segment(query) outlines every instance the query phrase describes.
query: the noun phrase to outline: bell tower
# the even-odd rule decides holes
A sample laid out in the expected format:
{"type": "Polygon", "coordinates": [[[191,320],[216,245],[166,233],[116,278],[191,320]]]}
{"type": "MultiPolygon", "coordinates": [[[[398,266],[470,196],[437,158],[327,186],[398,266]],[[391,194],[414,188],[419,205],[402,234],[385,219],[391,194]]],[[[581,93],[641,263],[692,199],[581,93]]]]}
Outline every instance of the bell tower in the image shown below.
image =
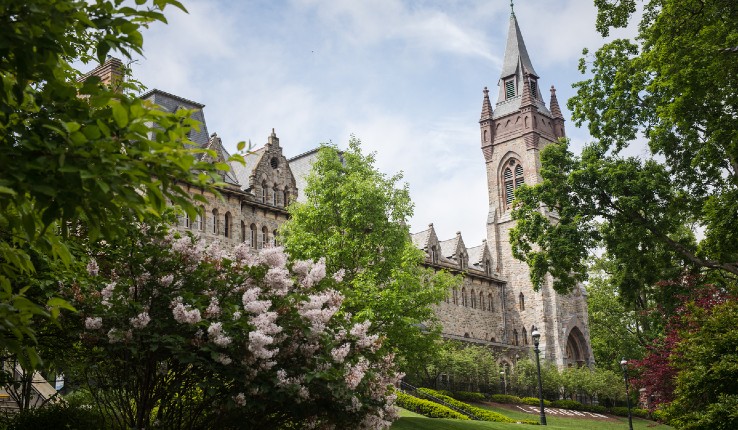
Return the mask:
{"type": "Polygon", "coordinates": [[[486,164],[489,206],[487,226],[487,241],[497,263],[497,269],[507,281],[506,287],[507,337],[508,343],[523,345],[533,344],[529,339],[518,339],[518,333],[522,333],[525,338],[535,325],[541,334],[541,348],[547,359],[562,367],[575,362],[579,365],[593,363],[589,339],[586,297],[583,288],[565,296],[557,294],[552,288],[550,278],[537,292],[532,287],[527,264],[513,257],[509,239],[509,231],[514,225],[511,212],[515,189],[525,184],[532,185],[540,183],[540,152],[545,146],[556,143],[558,139],[565,136],[564,121],[553,85],[548,108],[543,100],[539,84],[540,77],[534,68],[527,50],[515,13],[511,11],[503,64],[498,83],[497,100],[493,108],[488,88],[484,87],[480,126],[481,148],[486,164]],[[574,349],[566,347],[569,333],[577,333],[578,357],[569,357],[574,349]]]}

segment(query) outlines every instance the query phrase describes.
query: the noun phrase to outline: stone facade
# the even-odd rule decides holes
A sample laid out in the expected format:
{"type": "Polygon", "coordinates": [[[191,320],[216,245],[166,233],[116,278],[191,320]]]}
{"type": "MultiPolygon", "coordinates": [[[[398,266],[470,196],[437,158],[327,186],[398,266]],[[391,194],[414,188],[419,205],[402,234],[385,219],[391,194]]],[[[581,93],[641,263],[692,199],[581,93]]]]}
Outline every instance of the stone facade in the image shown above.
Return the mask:
{"type": "MultiPolygon", "coordinates": [[[[570,366],[593,365],[594,361],[590,345],[586,291],[581,286],[567,296],[554,292],[550,278],[536,292],[531,284],[527,265],[513,257],[508,233],[514,224],[510,212],[514,189],[524,183],[530,185],[540,183],[540,150],[565,136],[564,121],[553,86],[548,108],[542,99],[537,76],[529,57],[515,15],[512,13],[502,71],[498,84],[500,89],[497,103],[493,109],[487,88],[483,91],[482,113],[479,121],[482,155],[486,164],[489,207],[487,238],[481,245],[467,248],[459,231],[452,239],[439,240],[432,223],[426,230],[410,235],[414,244],[426,252],[426,266],[463,274],[463,284],[449,294],[448,300],[436,305],[437,314],[442,324],[444,337],[486,345],[499,351],[502,364],[513,365],[517,359],[532,352],[531,334],[535,326],[540,331],[542,356],[561,367],[570,366]]],[[[247,242],[255,249],[277,244],[277,229],[289,216],[285,208],[293,199],[302,200],[300,194],[317,152],[312,150],[290,159],[286,159],[273,129],[265,145],[251,151],[245,158],[245,165],[231,163],[232,172],[223,172],[222,200],[206,194],[208,204],[201,207],[201,215],[193,220],[183,214],[178,228],[199,234],[207,240],[217,240],[229,245],[247,242]]],[[[215,151],[215,161],[224,162],[230,157],[216,133],[209,135],[203,112],[204,105],[158,90],[153,90],[141,96],[171,112],[184,108],[194,110],[194,117],[203,125],[189,137],[195,144],[215,151]]],[[[113,68],[102,65],[96,71],[110,73],[113,68]]],[[[540,209],[555,222],[557,215],[540,209]]],[[[202,194],[202,190],[190,186],[192,194],[202,194]]]]}

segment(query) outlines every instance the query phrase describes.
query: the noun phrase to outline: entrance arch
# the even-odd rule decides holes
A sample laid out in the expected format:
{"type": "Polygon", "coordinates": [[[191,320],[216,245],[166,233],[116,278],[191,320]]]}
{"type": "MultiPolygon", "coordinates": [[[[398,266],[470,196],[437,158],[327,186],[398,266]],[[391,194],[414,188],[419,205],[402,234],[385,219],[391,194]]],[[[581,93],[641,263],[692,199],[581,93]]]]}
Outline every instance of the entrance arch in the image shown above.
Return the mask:
{"type": "Polygon", "coordinates": [[[575,326],[570,332],[567,338],[566,349],[566,364],[569,368],[574,366],[579,367],[587,365],[589,353],[584,335],[579,328],[575,326]]]}

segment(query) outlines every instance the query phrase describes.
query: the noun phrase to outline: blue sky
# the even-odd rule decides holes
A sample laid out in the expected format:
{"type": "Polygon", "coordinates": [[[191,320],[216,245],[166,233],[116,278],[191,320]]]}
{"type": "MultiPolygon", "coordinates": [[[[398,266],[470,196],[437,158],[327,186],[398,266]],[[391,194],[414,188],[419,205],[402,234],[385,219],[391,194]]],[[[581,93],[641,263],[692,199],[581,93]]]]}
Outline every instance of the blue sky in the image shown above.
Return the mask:
{"type": "MultiPolygon", "coordinates": [[[[204,112],[210,133],[217,132],[231,151],[243,139],[261,147],[274,127],[287,157],[297,155],[330,140],[343,148],[352,133],[362,140],[364,152],[377,152],[377,167],[389,175],[403,170],[416,206],[410,231],[422,231],[432,221],[441,239],[448,239],[460,230],[468,247],[478,245],[484,237],[488,208],[485,165],[480,148],[478,121],[481,109],[483,86],[489,86],[494,105],[510,15],[509,0],[411,0],[184,1],[190,14],[168,9],[169,25],[156,25],[145,32],[144,57],[133,65],[134,76],[150,88],[156,88],[205,104],[204,112]]],[[[567,122],[567,132],[576,150],[590,139],[585,130],[576,130],[564,105],[573,92],[571,84],[584,78],[576,68],[584,46],[594,50],[604,42],[594,29],[596,11],[590,0],[517,0],[514,9],[546,101],[550,85],[554,85],[567,122]]],[[[613,35],[632,36],[631,29],[613,35]]]]}

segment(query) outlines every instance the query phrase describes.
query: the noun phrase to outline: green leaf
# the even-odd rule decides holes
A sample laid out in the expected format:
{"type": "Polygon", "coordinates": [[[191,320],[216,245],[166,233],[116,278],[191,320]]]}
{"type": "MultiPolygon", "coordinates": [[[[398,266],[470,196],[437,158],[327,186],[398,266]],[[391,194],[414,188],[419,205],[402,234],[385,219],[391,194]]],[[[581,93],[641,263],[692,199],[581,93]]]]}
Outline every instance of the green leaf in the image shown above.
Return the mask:
{"type": "Polygon", "coordinates": [[[117,125],[121,128],[125,127],[128,123],[128,114],[126,108],[122,106],[120,102],[116,101],[111,102],[112,113],[115,121],[117,125]]]}

